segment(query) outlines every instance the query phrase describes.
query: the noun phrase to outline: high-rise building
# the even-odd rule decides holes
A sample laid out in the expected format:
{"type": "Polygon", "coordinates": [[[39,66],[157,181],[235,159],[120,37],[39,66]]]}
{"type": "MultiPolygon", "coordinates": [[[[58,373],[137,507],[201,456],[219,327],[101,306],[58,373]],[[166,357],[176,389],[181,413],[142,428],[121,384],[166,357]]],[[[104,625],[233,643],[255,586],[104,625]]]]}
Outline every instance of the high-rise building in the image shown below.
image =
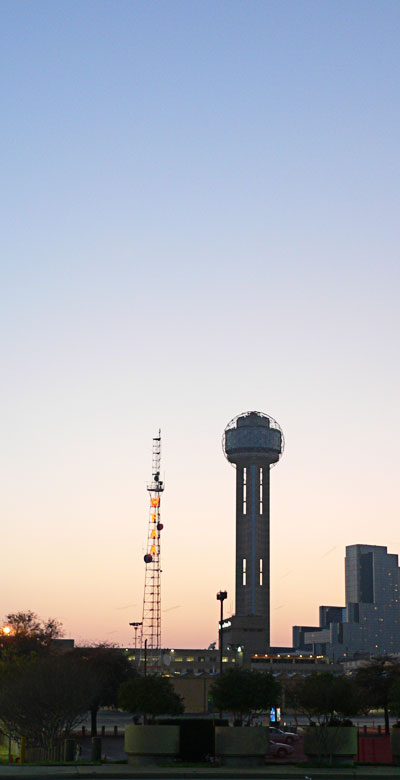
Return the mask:
{"type": "Polygon", "coordinates": [[[346,547],[345,571],[346,605],[352,604],[399,605],[399,568],[397,555],[387,553],[387,547],[357,544],[346,547]]]}
{"type": "Polygon", "coordinates": [[[234,646],[244,646],[246,655],[257,652],[267,652],[270,643],[270,469],[280,458],[285,444],[280,426],[270,417],[259,412],[246,412],[235,417],[225,429],[223,443],[225,456],[236,468],[236,550],[235,615],[223,622],[224,642],[234,646]]]}
{"type": "Polygon", "coordinates": [[[306,626],[302,632],[300,627],[294,627],[294,640],[302,643],[303,647],[314,652],[325,654],[336,659],[357,655],[387,655],[400,653],[400,605],[399,601],[400,573],[397,554],[389,554],[384,546],[356,544],[346,547],[345,570],[346,608],[336,607],[320,607],[320,627],[307,631],[306,626]],[[340,617],[342,610],[345,616],[340,617]]]}

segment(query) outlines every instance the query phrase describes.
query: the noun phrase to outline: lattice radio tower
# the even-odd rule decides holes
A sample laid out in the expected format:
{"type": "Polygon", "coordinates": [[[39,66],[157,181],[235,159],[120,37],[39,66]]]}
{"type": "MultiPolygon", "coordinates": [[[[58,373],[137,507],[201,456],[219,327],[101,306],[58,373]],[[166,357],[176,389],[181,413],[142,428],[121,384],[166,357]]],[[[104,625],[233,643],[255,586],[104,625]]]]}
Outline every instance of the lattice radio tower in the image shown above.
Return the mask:
{"type": "Polygon", "coordinates": [[[160,478],[161,452],[161,430],[158,437],[153,438],[152,459],[152,480],[147,487],[150,500],[148,530],[146,552],[144,556],[145,568],[145,579],[142,620],[141,635],[141,649],[147,640],[147,650],[151,650],[150,658],[152,666],[158,666],[161,653],[161,576],[160,539],[163,526],[160,513],[161,495],[164,490],[163,482],[160,478]]]}

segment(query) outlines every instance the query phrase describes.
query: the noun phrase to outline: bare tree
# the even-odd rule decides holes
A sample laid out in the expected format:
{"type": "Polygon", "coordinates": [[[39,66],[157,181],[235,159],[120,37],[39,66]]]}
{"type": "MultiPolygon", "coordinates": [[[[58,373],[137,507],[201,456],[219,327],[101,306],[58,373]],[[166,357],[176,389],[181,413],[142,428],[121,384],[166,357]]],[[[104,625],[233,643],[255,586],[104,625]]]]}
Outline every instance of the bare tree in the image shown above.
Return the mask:
{"type": "Polygon", "coordinates": [[[390,734],[389,721],[389,715],[391,692],[394,684],[400,680],[400,665],[398,660],[388,656],[373,659],[368,663],[358,668],[354,678],[365,704],[369,707],[375,707],[382,708],[384,712],[385,733],[390,734]]]}
{"type": "Polygon", "coordinates": [[[93,693],[89,708],[91,715],[91,736],[97,736],[97,715],[100,707],[115,707],[118,703],[118,692],[122,683],[137,675],[136,671],[123,650],[112,645],[106,644],[98,644],[88,647],[78,647],[73,651],[74,657],[80,659],[94,679],[93,693]]]}
{"type": "Polygon", "coordinates": [[[8,733],[17,738],[26,737],[28,745],[48,749],[57,744],[65,734],[73,730],[86,715],[89,708],[95,683],[92,675],[82,662],[68,654],[62,656],[50,655],[17,661],[4,667],[1,675],[0,696],[0,719],[8,733]]]}

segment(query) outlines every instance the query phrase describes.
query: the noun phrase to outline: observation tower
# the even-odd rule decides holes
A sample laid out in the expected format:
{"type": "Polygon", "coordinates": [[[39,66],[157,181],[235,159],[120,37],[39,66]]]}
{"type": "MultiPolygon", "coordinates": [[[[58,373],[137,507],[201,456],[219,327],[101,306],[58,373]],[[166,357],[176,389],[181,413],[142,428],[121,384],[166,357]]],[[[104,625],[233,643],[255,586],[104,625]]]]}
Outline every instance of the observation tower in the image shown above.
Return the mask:
{"type": "Polygon", "coordinates": [[[240,414],[228,423],[223,436],[223,450],[226,458],[236,469],[236,596],[235,615],[223,623],[224,645],[243,646],[245,654],[266,652],[270,646],[270,468],[279,461],[284,449],[283,433],[278,423],[271,417],[260,412],[253,411],[240,414]]]}

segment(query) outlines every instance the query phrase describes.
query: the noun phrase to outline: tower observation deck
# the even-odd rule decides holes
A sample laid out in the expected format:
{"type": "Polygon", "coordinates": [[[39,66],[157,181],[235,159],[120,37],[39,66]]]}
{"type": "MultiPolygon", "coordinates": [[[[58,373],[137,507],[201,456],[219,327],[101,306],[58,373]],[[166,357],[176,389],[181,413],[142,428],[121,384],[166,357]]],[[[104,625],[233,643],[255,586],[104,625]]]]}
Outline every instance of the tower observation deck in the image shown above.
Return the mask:
{"type": "Polygon", "coordinates": [[[236,612],[228,623],[232,634],[224,640],[245,645],[245,650],[256,652],[265,651],[270,645],[270,468],[278,462],[284,449],[284,438],[281,428],[274,419],[262,413],[254,411],[240,414],[228,423],[223,436],[223,448],[226,459],[236,467],[236,612]]]}

